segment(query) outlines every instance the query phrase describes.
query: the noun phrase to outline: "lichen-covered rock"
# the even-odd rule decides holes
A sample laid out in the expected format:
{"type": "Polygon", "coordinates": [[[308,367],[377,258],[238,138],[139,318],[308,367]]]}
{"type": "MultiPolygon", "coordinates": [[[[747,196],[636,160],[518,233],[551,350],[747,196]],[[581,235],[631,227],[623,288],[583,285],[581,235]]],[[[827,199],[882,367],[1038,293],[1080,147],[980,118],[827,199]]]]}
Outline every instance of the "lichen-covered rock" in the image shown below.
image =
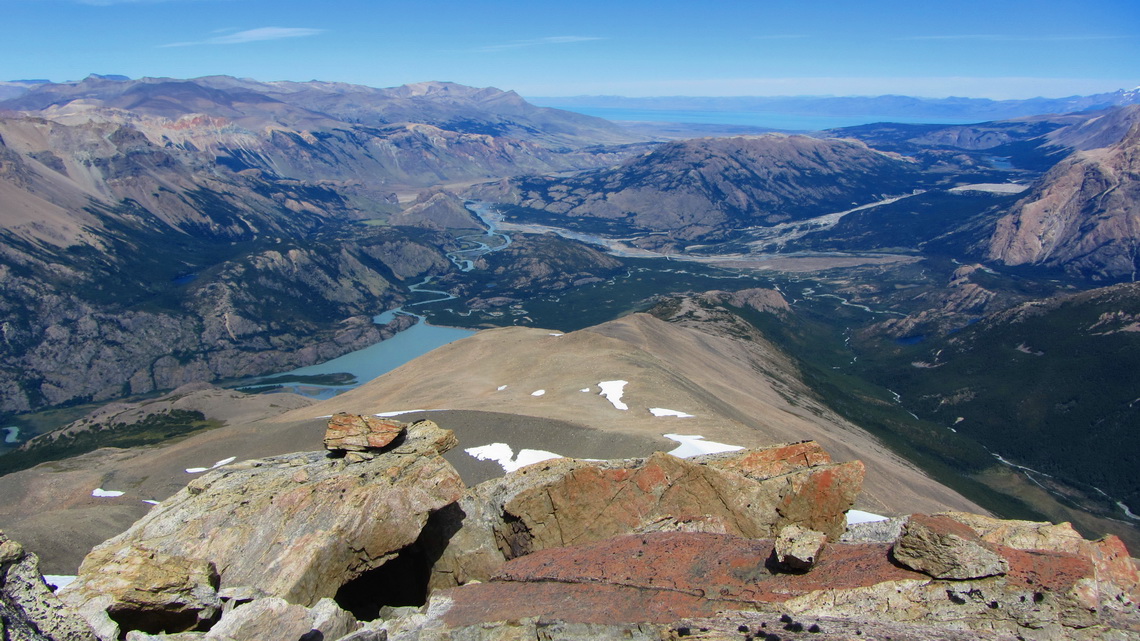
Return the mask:
{"type": "Polygon", "coordinates": [[[482,639],[513,638],[520,626],[534,638],[569,639],[543,627],[558,624],[558,630],[594,628],[591,639],[639,638],[637,631],[656,629],[661,639],[677,639],[690,620],[702,622],[688,629],[693,637],[709,639],[740,639],[755,633],[706,624],[713,619],[768,626],[762,632],[788,638],[839,639],[873,638],[922,639],[1063,640],[1100,641],[1133,639],[1140,630],[1140,613],[1132,603],[1110,610],[1085,599],[1096,572],[1090,559],[1063,552],[998,548],[1010,565],[1007,574],[971,580],[937,579],[893,562],[888,544],[829,543],[810,573],[776,572],[763,562],[775,549],[772,541],[703,533],[674,532],[627,535],[579,545],[542,550],[506,562],[491,580],[435,592],[424,616],[387,627],[393,639],[482,639]]]}
{"type": "Polygon", "coordinates": [[[1041,550],[1074,554],[1088,559],[1093,563],[1099,596],[1102,602],[1112,607],[1125,601],[1140,602],[1140,573],[1136,563],[1119,537],[1111,535],[1095,541],[1086,540],[1067,523],[1057,524],[1017,520],[1004,520],[980,515],[957,512],[948,512],[944,515],[968,526],[985,542],[1026,551],[1041,550]]]}
{"type": "Polygon", "coordinates": [[[775,541],[774,547],[777,561],[781,566],[794,571],[805,571],[810,570],[817,560],[827,540],[826,536],[821,533],[793,524],[782,529],[775,541]]]}
{"type": "Polygon", "coordinates": [[[132,546],[115,548],[101,548],[89,555],[80,569],[80,577],[62,594],[67,602],[80,605],[94,595],[111,597],[104,609],[121,630],[138,630],[150,633],[195,631],[207,629],[221,614],[222,603],[217,594],[218,574],[212,562],[132,546]],[[98,571],[85,570],[94,566],[98,571]]]}
{"type": "Polygon", "coordinates": [[[893,558],[907,567],[941,579],[973,579],[1004,574],[1009,571],[1009,564],[1003,557],[988,546],[968,527],[948,517],[934,517],[922,515],[912,515],[892,547],[893,558]]]}
{"type": "Polygon", "coordinates": [[[503,562],[538,550],[599,540],[622,534],[666,530],[714,531],[754,538],[773,538],[782,527],[793,523],[838,537],[845,524],[844,512],[851,507],[861,487],[864,466],[859,462],[835,464],[815,445],[798,444],[733,455],[681,459],[659,452],[646,459],[594,462],[560,458],[535,464],[470,489],[454,510],[429,525],[428,538],[442,543],[431,581],[433,589],[489,578],[503,562]]]}
{"type": "Polygon", "coordinates": [[[49,639],[53,641],[94,641],[96,637],[93,629],[77,614],[60,601],[44,582],[39,570],[39,558],[0,532],[0,638],[13,641],[49,639]]]}
{"type": "Polygon", "coordinates": [[[343,584],[386,562],[417,539],[430,513],[456,501],[465,490],[457,472],[440,454],[456,444],[455,435],[426,420],[409,425],[406,439],[373,459],[355,464],[323,452],[303,453],[238,463],[201,476],[123,533],[97,547],[84,564],[77,584],[65,592],[77,591],[76,600],[87,600],[101,593],[82,587],[95,584],[91,578],[109,567],[101,559],[114,559],[125,549],[147,550],[215,563],[222,588],[253,586],[264,596],[274,596],[309,607],[325,597],[332,597],[343,584]]]}
{"type": "Polygon", "coordinates": [[[259,641],[271,639],[275,641],[310,641],[317,639],[332,641],[346,636],[359,629],[359,624],[352,615],[342,609],[331,599],[322,599],[312,608],[291,604],[283,599],[270,597],[256,600],[238,607],[228,613],[203,637],[209,641],[259,641]]]}
{"type": "Polygon", "coordinates": [[[389,445],[406,432],[406,424],[398,421],[384,419],[379,417],[337,413],[329,419],[323,444],[327,450],[335,452],[379,450],[389,445]]]}

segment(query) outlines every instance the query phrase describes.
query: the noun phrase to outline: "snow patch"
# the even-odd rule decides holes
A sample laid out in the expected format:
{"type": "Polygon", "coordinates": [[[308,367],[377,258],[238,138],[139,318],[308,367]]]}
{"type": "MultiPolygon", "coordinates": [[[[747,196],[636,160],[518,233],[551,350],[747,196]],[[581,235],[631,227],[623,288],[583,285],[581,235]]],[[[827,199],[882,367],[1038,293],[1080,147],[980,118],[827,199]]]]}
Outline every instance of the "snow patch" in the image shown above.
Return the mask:
{"type": "Polygon", "coordinates": [[[208,468],[204,467],[185,468],[185,473],[196,474],[215,469],[233,462],[237,457],[229,457],[218,461],[208,468]]]}
{"type": "Polygon", "coordinates": [[[621,380],[614,380],[612,381],[604,381],[597,383],[601,390],[600,395],[604,397],[612,403],[617,410],[629,410],[628,405],[621,401],[625,387],[629,381],[621,380]]]}
{"type": "Polygon", "coordinates": [[[890,519],[884,516],[859,510],[852,509],[846,513],[848,525],[883,521],[890,519]]]}
{"type": "Polygon", "coordinates": [[[535,397],[539,397],[545,395],[546,391],[545,389],[540,389],[531,393],[531,395],[535,397]]]}
{"type": "Polygon", "coordinates": [[[497,387],[497,391],[503,391],[503,390],[507,389],[508,386],[506,385],[501,385],[497,387]]]}
{"type": "Polygon", "coordinates": [[[561,333],[552,332],[548,334],[550,335],[548,336],[556,337],[560,337],[564,335],[565,334],[561,333]]]}
{"type": "Polygon", "coordinates": [[[54,586],[55,590],[59,590],[69,585],[77,579],[77,576],[73,575],[43,575],[44,581],[49,585],[54,586]]]}
{"type": "Polygon", "coordinates": [[[510,446],[505,443],[493,443],[487,445],[464,449],[466,453],[479,460],[492,460],[498,463],[506,472],[511,472],[531,464],[547,460],[562,458],[562,456],[548,451],[529,449],[522,449],[516,456],[510,446]]]}
{"type": "Polygon", "coordinates": [[[415,409],[411,410],[405,410],[377,413],[372,416],[384,418],[385,417],[391,417],[398,416],[404,414],[430,411],[432,410],[419,409],[415,409]]]}
{"type": "Polygon", "coordinates": [[[161,501],[153,500],[144,500],[141,502],[152,505],[159,505],[161,501]]]}
{"type": "Polygon", "coordinates": [[[120,497],[125,493],[122,491],[112,491],[104,490],[101,488],[96,488],[92,493],[92,497],[109,498],[120,497]]]}
{"type": "Polygon", "coordinates": [[[709,454],[741,450],[745,448],[738,446],[703,440],[704,436],[698,435],[664,434],[665,438],[681,443],[678,447],[668,452],[671,455],[681,458],[687,458],[703,454],[709,454]]]}
{"type": "Polygon", "coordinates": [[[952,193],[960,193],[973,191],[1006,194],[1017,194],[1029,189],[1029,184],[1001,183],[976,183],[952,187],[948,191],[952,193]]]}
{"type": "Polygon", "coordinates": [[[649,410],[655,417],[671,417],[686,418],[693,417],[693,415],[683,412],[675,410],[662,408],[649,408],[649,410]]]}

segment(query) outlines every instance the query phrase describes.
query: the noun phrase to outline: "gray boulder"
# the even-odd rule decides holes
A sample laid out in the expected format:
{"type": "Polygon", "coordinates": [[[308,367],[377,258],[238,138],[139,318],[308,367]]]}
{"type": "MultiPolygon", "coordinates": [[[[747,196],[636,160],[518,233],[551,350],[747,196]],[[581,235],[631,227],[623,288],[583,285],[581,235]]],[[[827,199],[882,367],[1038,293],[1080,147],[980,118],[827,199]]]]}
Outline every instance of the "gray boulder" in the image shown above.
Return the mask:
{"type": "Polygon", "coordinates": [[[912,515],[893,546],[891,552],[894,559],[907,567],[939,579],[966,580],[1006,574],[1009,570],[1009,563],[988,544],[984,543],[971,528],[946,516],[912,515]]]}
{"type": "MultiPolygon", "coordinates": [[[[402,549],[416,541],[430,513],[456,501],[465,489],[459,475],[440,455],[456,443],[454,435],[426,420],[408,426],[405,439],[372,459],[354,462],[320,451],[236,463],[198,478],[120,535],[98,546],[85,560],[78,579],[61,594],[76,606],[110,596],[109,614],[122,606],[118,593],[129,589],[148,590],[147,581],[133,579],[111,590],[102,575],[114,571],[126,559],[158,554],[216,566],[219,576],[215,589],[255,586],[255,593],[244,596],[272,596],[302,606],[314,606],[323,598],[335,596],[342,586],[396,557],[402,549]]],[[[147,629],[128,625],[125,629],[147,629]]]]}
{"type": "Polygon", "coordinates": [[[38,557],[0,532],[0,639],[13,640],[93,641],[97,638],[94,631],[80,616],[65,605],[46,585],[40,572],[38,557]]]}

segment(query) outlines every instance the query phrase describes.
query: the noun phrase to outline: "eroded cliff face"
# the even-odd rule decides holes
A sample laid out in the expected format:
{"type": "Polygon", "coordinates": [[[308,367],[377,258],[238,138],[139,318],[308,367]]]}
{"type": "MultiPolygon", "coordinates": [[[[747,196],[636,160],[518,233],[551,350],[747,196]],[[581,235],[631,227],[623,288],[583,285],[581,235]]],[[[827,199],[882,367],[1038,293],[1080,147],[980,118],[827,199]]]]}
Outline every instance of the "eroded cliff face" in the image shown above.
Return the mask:
{"type": "Polygon", "coordinates": [[[1122,141],[1107,147],[1074,153],[1049,171],[1027,196],[1015,205],[1010,213],[999,220],[987,247],[987,257],[1011,265],[1035,265],[1063,268],[1074,273],[1098,279],[1117,279],[1133,277],[1140,261],[1137,240],[1140,235],[1140,127],[1135,124],[1122,141]]]}

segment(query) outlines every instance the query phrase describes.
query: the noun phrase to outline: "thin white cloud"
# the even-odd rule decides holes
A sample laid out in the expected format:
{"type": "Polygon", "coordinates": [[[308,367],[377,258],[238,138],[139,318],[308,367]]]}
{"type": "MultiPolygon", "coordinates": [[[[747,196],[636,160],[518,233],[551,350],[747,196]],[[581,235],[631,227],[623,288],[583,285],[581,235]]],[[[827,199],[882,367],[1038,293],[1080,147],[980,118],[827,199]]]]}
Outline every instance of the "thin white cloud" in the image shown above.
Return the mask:
{"type": "Polygon", "coordinates": [[[556,44],[563,44],[600,40],[604,39],[599,37],[577,36],[553,36],[548,37],[518,41],[495,45],[490,45],[476,48],[474,51],[479,52],[494,52],[529,47],[556,44]]]}
{"type": "Polygon", "coordinates": [[[164,47],[176,47],[206,45],[228,45],[302,37],[314,36],[326,32],[322,29],[306,28],[261,27],[217,36],[198,41],[181,42],[162,45],[164,47]]]}

